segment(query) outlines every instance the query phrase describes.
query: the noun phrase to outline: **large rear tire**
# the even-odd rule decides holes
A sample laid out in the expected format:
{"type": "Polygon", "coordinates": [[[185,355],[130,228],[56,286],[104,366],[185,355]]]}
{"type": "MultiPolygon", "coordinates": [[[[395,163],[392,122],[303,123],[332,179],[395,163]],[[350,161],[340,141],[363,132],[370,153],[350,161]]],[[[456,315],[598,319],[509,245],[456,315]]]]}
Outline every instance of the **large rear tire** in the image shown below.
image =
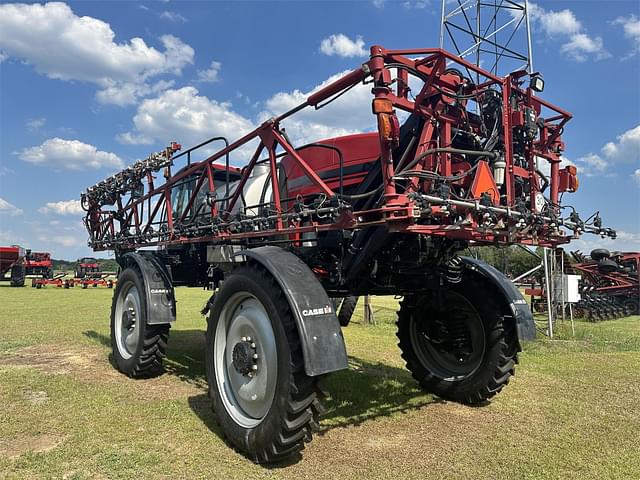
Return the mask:
{"type": "Polygon", "coordinates": [[[146,378],[159,375],[163,372],[163,360],[166,354],[170,325],[148,325],[145,287],[139,271],[133,268],[127,268],[120,274],[113,298],[111,316],[111,338],[113,357],[117,369],[128,376],[135,378],[146,378]]]}
{"type": "Polygon", "coordinates": [[[11,281],[10,283],[12,287],[23,287],[25,283],[25,266],[22,264],[16,264],[11,269],[11,281]]]}
{"type": "Polygon", "coordinates": [[[515,327],[505,322],[494,294],[480,282],[473,279],[452,286],[444,292],[440,304],[435,292],[431,295],[405,297],[398,314],[398,337],[403,359],[413,376],[425,390],[442,398],[469,404],[484,403],[502,390],[514,373],[519,348],[515,327]]]}
{"type": "Polygon", "coordinates": [[[237,269],[224,283],[214,299],[208,323],[206,342],[206,369],[210,395],[215,413],[228,439],[240,450],[256,463],[275,463],[297,454],[304,448],[304,442],[311,440],[312,431],[317,428],[317,420],[321,407],[317,398],[315,378],[306,375],[298,331],[288,303],[281,289],[270,275],[260,267],[243,266],[237,269]]]}

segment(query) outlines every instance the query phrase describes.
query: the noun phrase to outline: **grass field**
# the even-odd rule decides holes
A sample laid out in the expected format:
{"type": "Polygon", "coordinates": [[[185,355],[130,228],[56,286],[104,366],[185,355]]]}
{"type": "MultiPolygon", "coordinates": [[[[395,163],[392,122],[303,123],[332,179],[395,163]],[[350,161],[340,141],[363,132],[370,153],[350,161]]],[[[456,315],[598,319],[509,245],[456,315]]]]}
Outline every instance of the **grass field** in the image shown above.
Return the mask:
{"type": "Polygon", "coordinates": [[[439,478],[553,478],[640,478],[640,316],[594,324],[577,322],[574,340],[567,325],[560,327],[559,341],[541,340],[527,346],[513,382],[488,406],[473,408],[443,401],[421,392],[405,370],[396,347],[394,321],[395,300],[380,298],[375,303],[377,326],[363,325],[358,318],[345,331],[351,369],[330,376],[323,386],[331,395],[321,431],[307,447],[300,462],[269,469],[254,465],[227,446],[212,416],[205,392],[203,319],[198,313],[208,295],[202,290],[180,288],[177,292],[179,319],[171,333],[168,372],[158,379],[135,381],[118,374],[109,363],[108,317],[112,291],[107,289],[1,288],[0,299],[0,478],[221,478],[228,479],[439,478]]]}

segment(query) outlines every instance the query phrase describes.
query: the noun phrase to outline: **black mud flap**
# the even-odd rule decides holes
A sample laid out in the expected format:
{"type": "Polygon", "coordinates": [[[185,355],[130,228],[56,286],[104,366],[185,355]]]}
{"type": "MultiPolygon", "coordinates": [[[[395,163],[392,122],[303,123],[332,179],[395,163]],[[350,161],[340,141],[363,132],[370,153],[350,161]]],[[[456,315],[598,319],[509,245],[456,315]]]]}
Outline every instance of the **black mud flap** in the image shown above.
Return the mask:
{"type": "Polygon", "coordinates": [[[516,287],[507,277],[494,267],[482,261],[469,257],[461,257],[467,269],[469,269],[481,275],[494,284],[498,291],[508,305],[515,320],[516,324],[518,338],[520,343],[535,340],[536,336],[536,329],[532,314],[528,304],[520,292],[516,287]]]}
{"type": "Polygon", "coordinates": [[[176,311],[174,290],[169,273],[162,262],[151,252],[132,252],[124,255],[117,260],[123,268],[131,264],[135,265],[142,275],[145,287],[145,291],[147,308],[147,325],[173,324],[176,319],[176,311]]]}
{"type": "Polygon", "coordinates": [[[272,246],[264,246],[238,252],[235,256],[243,256],[260,264],[271,274],[281,287],[288,301],[296,321],[302,345],[306,373],[310,376],[316,376],[348,368],[348,363],[345,344],[333,304],[318,279],[307,265],[295,255],[281,248],[272,246]]]}

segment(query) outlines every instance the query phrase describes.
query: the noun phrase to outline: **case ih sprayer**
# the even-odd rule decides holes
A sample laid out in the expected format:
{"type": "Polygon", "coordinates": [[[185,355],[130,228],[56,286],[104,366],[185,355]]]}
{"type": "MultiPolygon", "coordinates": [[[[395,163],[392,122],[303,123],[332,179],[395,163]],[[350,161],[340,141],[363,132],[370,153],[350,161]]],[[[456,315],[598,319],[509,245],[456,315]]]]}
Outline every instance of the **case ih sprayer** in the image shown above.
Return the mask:
{"type": "Polygon", "coordinates": [[[374,45],[369,61],[317,91],[292,110],[269,120],[233,143],[217,136],[180,154],[176,143],[89,188],[81,197],[93,250],[114,250],[121,269],[113,298],[111,324],[113,356],[118,369],[133,378],[160,373],[176,311],[174,285],[203,286],[215,291],[207,305],[206,364],[209,392],[218,421],[233,444],[256,462],[275,462],[300,451],[316,427],[321,406],[315,392],[318,378],[349,366],[333,300],[367,294],[403,296],[397,320],[399,344],[408,369],[425,390],[447,399],[475,405],[489,400],[509,382],[523,341],[534,338],[535,330],[529,308],[517,289],[493,267],[458,254],[470,244],[557,246],[584,232],[615,236],[596,216],[588,225],[573,211],[565,217],[559,195],[577,190],[576,168],[561,168],[562,132],[571,115],[533,94],[542,90],[542,77],[519,71],[501,78],[441,49],[390,50],[374,45]],[[322,108],[362,82],[371,86],[371,107],[377,130],[293,146],[283,127],[288,119],[304,108],[322,108]],[[229,158],[250,143],[256,149],[242,169],[229,166],[229,158]],[[201,161],[191,162],[197,150],[212,142],[223,142],[225,147],[201,161]]]}

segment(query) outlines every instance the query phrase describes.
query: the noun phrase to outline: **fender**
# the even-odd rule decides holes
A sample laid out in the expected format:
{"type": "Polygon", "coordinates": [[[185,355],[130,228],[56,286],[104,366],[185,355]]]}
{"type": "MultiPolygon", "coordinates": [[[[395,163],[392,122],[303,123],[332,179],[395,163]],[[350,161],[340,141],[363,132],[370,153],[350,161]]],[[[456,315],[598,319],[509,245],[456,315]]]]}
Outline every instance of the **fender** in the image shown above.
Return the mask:
{"type": "Polygon", "coordinates": [[[169,273],[164,264],[157,257],[153,252],[146,252],[145,251],[128,253],[117,259],[122,268],[133,265],[141,272],[144,285],[147,309],[147,324],[151,325],[172,324],[176,321],[176,313],[174,289],[172,283],[169,273]]]}
{"type": "Polygon", "coordinates": [[[281,248],[273,246],[264,246],[238,252],[234,256],[241,256],[261,264],[277,281],[287,299],[294,316],[300,337],[307,376],[316,376],[348,368],[346,349],[342,333],[333,304],[316,276],[302,260],[293,254],[281,248]]]}
{"type": "Polygon", "coordinates": [[[534,340],[536,336],[536,329],[532,314],[528,304],[520,292],[510,280],[498,270],[492,266],[479,260],[469,257],[461,257],[466,268],[483,276],[493,284],[505,303],[509,308],[516,324],[518,338],[520,343],[534,340]]]}

